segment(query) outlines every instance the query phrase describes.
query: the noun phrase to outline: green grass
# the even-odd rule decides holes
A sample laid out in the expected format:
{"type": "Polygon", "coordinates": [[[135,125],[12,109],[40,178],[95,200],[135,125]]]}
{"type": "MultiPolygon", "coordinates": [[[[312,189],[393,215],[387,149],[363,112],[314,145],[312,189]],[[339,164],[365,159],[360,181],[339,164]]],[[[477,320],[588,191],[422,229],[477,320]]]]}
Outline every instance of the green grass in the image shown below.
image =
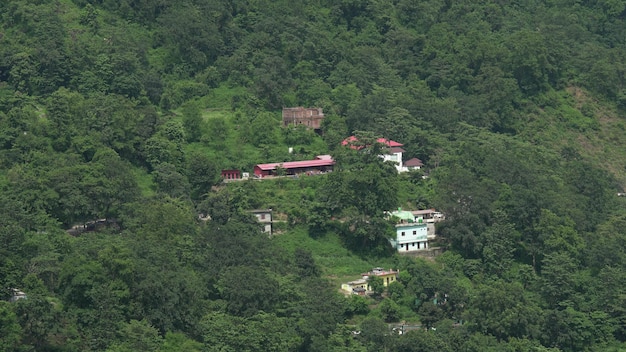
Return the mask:
{"type": "Polygon", "coordinates": [[[233,117],[233,113],[229,110],[204,109],[202,111],[202,116],[204,121],[217,118],[222,118],[227,121],[231,120],[233,117]]]}
{"type": "Polygon", "coordinates": [[[151,175],[147,173],[147,171],[141,168],[136,168],[136,167],[132,169],[132,173],[136,180],[140,190],[143,197],[149,197],[155,194],[153,181],[151,175]]]}
{"type": "Polygon", "coordinates": [[[365,259],[353,253],[344,247],[339,235],[332,233],[327,233],[323,237],[316,239],[310,237],[305,227],[297,227],[273,238],[280,246],[291,252],[295,251],[296,247],[310,250],[317,264],[321,269],[324,276],[328,278],[338,287],[343,282],[359,279],[361,273],[369,271],[374,267],[379,267],[391,268],[393,265],[393,258],[381,258],[383,259],[369,258],[365,259]]]}
{"type": "Polygon", "coordinates": [[[626,151],[623,147],[623,137],[626,130],[623,113],[607,103],[597,101],[583,89],[571,86],[565,90],[552,92],[548,94],[551,101],[550,105],[538,110],[533,114],[529,114],[525,129],[520,133],[520,137],[535,144],[544,146],[551,150],[558,151],[567,146],[579,153],[583,160],[612,174],[622,188],[626,188],[626,151]]]}
{"type": "Polygon", "coordinates": [[[232,110],[232,97],[239,95],[245,95],[247,90],[243,87],[229,87],[223,84],[218,87],[210,90],[210,92],[207,96],[200,98],[200,102],[201,106],[207,109],[211,109],[232,110]]]}

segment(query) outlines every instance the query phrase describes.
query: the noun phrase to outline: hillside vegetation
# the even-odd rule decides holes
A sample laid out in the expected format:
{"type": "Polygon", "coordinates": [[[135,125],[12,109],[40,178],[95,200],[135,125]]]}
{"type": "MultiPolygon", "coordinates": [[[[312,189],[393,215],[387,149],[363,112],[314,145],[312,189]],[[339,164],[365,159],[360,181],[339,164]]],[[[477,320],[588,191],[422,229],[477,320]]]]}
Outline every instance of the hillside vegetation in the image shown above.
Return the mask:
{"type": "Polygon", "coordinates": [[[568,1],[319,0],[315,1],[223,0],[1,0],[0,6],[0,351],[626,351],[626,197],[617,197],[626,186],[626,4],[624,0],[568,1]],[[382,212],[399,208],[437,208],[447,219],[437,225],[437,243],[446,252],[432,261],[395,255],[387,240],[395,231],[382,212]],[[250,171],[258,163],[304,160],[330,153],[337,162],[333,173],[307,177],[221,183],[220,169],[250,171]],[[401,270],[397,281],[385,289],[375,281],[371,298],[338,294],[339,285],[376,266],[401,270]],[[381,145],[368,142],[381,137],[404,143],[404,159],[419,158],[426,164],[422,170],[399,174],[379,157],[381,145]],[[322,107],[326,116],[320,134],[304,128],[281,127],[281,107],[322,107]],[[276,236],[264,236],[249,209],[273,208],[276,236]],[[365,147],[358,150],[341,147],[341,140],[356,133],[365,147]],[[412,331],[396,335],[387,324],[412,326],[412,331]],[[29,298],[8,302],[14,289],[23,290],[29,298]]]}

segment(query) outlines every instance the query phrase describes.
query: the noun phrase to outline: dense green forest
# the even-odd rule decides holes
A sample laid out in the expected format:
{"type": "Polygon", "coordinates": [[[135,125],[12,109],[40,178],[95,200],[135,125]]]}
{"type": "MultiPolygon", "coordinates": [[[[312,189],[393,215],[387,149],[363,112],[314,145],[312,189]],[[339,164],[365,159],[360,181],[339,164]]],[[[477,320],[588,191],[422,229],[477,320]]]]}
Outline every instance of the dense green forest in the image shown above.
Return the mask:
{"type": "Polygon", "coordinates": [[[626,0],[469,1],[465,0],[8,0],[0,2],[0,351],[466,351],[626,351],[626,197],[617,197],[626,187],[626,0]],[[400,207],[411,209],[436,208],[447,216],[437,226],[438,244],[447,251],[433,260],[398,256],[388,243],[394,228],[382,213],[400,207]],[[307,159],[329,153],[338,162],[333,173],[308,177],[221,183],[221,169],[251,170],[256,163],[307,159]],[[357,132],[362,139],[383,137],[404,143],[405,159],[416,157],[424,161],[424,169],[400,174],[380,157],[376,143],[358,150],[340,147],[343,139],[357,132]],[[398,281],[368,297],[341,295],[338,285],[376,266],[399,268],[398,281]],[[281,107],[322,107],[326,116],[320,135],[304,128],[281,128],[281,107]],[[264,236],[249,209],[272,208],[277,220],[274,237],[264,236]],[[388,324],[421,326],[403,334],[394,333],[388,324]],[[28,298],[8,302],[15,288],[24,291],[28,298]]]}

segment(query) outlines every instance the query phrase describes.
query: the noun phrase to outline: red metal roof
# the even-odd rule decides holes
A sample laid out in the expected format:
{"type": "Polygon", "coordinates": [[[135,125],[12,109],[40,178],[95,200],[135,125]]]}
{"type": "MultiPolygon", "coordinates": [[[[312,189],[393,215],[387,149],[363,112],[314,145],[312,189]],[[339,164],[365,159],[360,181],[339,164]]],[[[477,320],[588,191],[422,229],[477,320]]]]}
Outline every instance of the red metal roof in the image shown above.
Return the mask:
{"type": "Polygon", "coordinates": [[[302,161],[284,162],[261,164],[255,165],[262,170],[273,170],[279,166],[285,169],[302,168],[310,167],[331,166],[335,164],[335,161],[331,159],[325,159],[321,160],[310,160],[302,161]]]}
{"type": "MultiPolygon", "coordinates": [[[[384,138],[379,138],[376,140],[379,144],[380,143],[384,144],[390,147],[400,147],[404,145],[402,144],[392,140],[388,140],[384,138]]],[[[346,145],[350,143],[359,140],[354,136],[350,136],[342,141],[342,145],[346,145]]]]}

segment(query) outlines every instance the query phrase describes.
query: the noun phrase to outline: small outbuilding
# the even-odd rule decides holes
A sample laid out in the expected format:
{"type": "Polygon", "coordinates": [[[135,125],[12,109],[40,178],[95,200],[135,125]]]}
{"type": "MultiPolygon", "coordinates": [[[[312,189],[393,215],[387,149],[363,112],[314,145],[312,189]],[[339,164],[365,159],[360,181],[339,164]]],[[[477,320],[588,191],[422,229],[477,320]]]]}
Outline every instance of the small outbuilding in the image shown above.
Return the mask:
{"type": "Polygon", "coordinates": [[[262,225],[262,232],[266,233],[271,236],[273,231],[272,225],[273,221],[272,216],[272,209],[255,209],[249,211],[256,217],[258,222],[262,225]]]}

